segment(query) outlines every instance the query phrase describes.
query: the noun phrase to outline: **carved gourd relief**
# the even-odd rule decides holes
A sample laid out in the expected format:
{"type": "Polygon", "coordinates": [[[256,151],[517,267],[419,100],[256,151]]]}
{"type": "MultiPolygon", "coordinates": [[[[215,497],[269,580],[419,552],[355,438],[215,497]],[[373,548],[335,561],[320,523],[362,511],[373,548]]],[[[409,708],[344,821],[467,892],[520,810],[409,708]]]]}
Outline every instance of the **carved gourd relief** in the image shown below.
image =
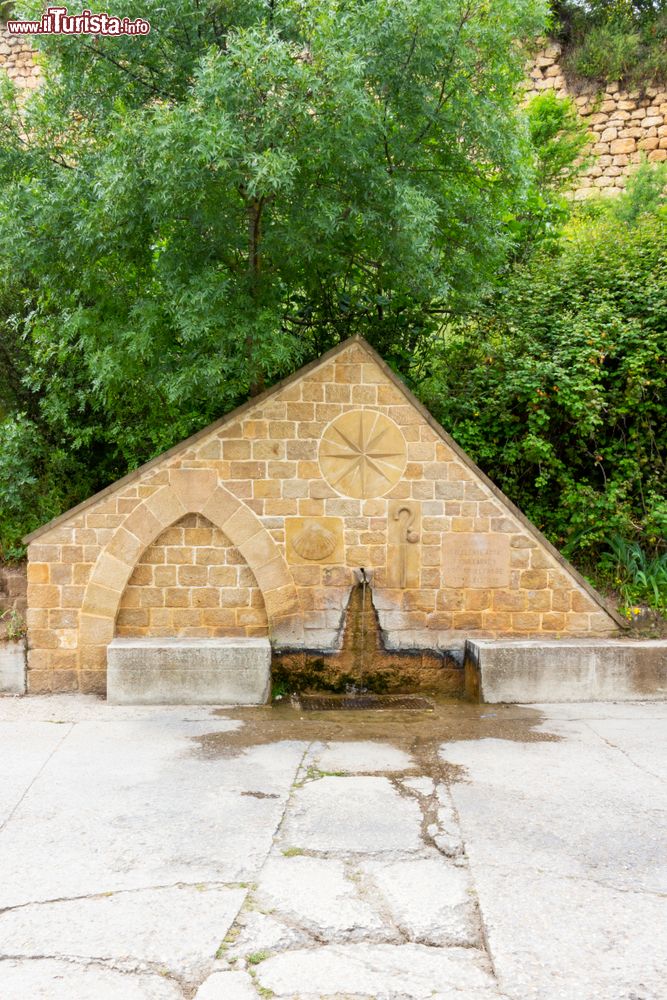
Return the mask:
{"type": "Polygon", "coordinates": [[[407,458],[407,448],[405,439],[399,427],[390,418],[379,412],[370,410],[355,410],[343,414],[334,420],[323,433],[319,451],[320,468],[324,477],[332,488],[342,495],[360,499],[367,499],[385,495],[400,479],[405,469],[407,458]]]}

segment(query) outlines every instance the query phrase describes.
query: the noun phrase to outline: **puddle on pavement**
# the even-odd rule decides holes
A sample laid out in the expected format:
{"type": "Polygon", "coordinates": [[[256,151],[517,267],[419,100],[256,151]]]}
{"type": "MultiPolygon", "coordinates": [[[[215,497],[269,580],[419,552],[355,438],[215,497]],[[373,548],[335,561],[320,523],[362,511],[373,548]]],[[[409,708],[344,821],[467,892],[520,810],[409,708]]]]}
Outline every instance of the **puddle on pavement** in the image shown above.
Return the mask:
{"type": "Polygon", "coordinates": [[[437,697],[431,697],[432,707],[427,710],[404,710],[306,711],[296,708],[287,701],[264,706],[214,710],[213,715],[223,718],[239,720],[244,724],[239,730],[205,734],[193,737],[197,755],[208,759],[237,756],[249,747],[283,741],[324,742],[355,742],[368,740],[388,743],[410,754],[418,761],[437,757],[438,749],[442,743],[493,738],[521,742],[560,742],[559,735],[536,730],[544,720],[544,715],[536,709],[511,705],[481,705],[437,697]]]}

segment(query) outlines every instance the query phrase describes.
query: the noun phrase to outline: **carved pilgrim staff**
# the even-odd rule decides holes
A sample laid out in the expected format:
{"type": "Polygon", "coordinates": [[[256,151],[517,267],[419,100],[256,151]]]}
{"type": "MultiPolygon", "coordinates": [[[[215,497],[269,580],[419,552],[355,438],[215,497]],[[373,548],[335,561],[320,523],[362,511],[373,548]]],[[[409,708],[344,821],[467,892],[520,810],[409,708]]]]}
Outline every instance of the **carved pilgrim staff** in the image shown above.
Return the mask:
{"type": "Polygon", "coordinates": [[[414,544],[419,540],[419,536],[417,532],[410,527],[414,521],[417,513],[409,508],[404,506],[397,511],[394,516],[394,520],[399,521],[401,528],[401,533],[399,547],[399,586],[404,589],[407,585],[408,557],[408,544],[414,544]],[[408,518],[401,518],[405,514],[408,518]]]}

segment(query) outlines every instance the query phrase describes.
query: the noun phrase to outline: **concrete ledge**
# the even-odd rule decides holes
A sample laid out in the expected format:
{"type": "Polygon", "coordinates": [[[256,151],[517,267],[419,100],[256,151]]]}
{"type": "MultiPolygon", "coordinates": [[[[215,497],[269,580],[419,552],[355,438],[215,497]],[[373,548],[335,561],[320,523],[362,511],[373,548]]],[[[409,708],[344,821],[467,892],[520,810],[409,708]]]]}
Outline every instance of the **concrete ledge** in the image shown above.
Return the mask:
{"type": "Polygon", "coordinates": [[[473,699],[489,703],[507,702],[512,703],[604,701],[667,701],[667,641],[597,640],[571,639],[552,641],[513,641],[467,640],[465,648],[465,673],[466,693],[473,699]]]}
{"type": "Polygon", "coordinates": [[[0,642],[0,693],[25,695],[26,687],[26,655],[25,644],[22,640],[15,642],[0,642]]]}
{"type": "Polygon", "coordinates": [[[107,652],[107,699],[112,704],[204,704],[249,705],[265,703],[269,697],[271,649],[268,639],[262,638],[135,638],[116,638],[109,644],[107,652]]]}

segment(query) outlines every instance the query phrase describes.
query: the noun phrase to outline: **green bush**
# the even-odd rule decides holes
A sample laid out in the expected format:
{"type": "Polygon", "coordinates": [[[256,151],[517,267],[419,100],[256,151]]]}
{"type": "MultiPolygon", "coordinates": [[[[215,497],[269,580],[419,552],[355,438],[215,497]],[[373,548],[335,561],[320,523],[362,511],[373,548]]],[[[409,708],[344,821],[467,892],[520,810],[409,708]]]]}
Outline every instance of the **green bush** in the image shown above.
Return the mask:
{"type": "Polygon", "coordinates": [[[626,0],[611,0],[611,2],[584,3],[576,2],[559,3],[555,5],[557,31],[565,45],[564,66],[573,74],[602,83],[619,80],[627,84],[641,86],[650,81],[661,81],[667,79],[667,13],[664,2],[631,3],[626,0]]]}
{"type": "Polygon", "coordinates": [[[667,367],[667,228],[663,211],[643,218],[641,226],[630,226],[610,213],[572,221],[557,244],[544,244],[475,315],[450,326],[419,390],[423,399],[459,442],[555,543],[586,566],[598,561],[612,532],[640,543],[650,557],[664,551],[667,522],[667,367]]]}

